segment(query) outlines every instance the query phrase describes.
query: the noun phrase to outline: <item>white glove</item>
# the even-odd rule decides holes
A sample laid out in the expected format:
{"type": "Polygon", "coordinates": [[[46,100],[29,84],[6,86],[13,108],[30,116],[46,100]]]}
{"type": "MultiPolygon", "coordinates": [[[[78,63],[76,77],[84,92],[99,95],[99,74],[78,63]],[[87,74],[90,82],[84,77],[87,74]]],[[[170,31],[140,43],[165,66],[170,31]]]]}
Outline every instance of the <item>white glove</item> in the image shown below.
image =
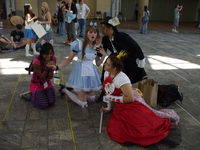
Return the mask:
{"type": "Polygon", "coordinates": [[[123,96],[118,96],[106,95],[105,98],[110,101],[121,103],[125,103],[123,101],[123,96]]]}
{"type": "Polygon", "coordinates": [[[136,62],[138,67],[140,68],[144,68],[146,63],[145,60],[146,62],[146,58],[145,58],[141,60],[140,61],[137,57],[136,62]]]}
{"type": "Polygon", "coordinates": [[[107,107],[103,108],[106,110],[110,111],[112,109],[112,105],[111,101],[110,101],[105,97],[107,96],[103,96],[103,102],[107,103],[107,107]]]}

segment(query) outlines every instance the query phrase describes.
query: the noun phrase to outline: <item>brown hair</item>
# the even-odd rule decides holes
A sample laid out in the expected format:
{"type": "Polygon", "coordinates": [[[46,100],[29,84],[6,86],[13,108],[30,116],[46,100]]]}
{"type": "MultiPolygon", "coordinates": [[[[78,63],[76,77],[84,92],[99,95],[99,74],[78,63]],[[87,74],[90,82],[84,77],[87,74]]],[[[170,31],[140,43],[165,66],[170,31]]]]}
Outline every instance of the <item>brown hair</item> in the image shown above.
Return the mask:
{"type": "Polygon", "coordinates": [[[117,72],[119,72],[123,70],[123,64],[121,59],[117,58],[117,54],[112,54],[108,57],[110,60],[111,64],[113,68],[116,68],[117,72]]]}
{"type": "Polygon", "coordinates": [[[86,47],[89,42],[89,40],[87,36],[87,33],[90,31],[97,32],[97,36],[96,39],[92,44],[94,47],[96,44],[100,44],[98,43],[100,40],[100,36],[99,31],[96,27],[92,26],[89,26],[86,31],[85,34],[85,36],[82,49],[82,59],[83,59],[85,55],[85,51],[86,47]]]}
{"type": "Polygon", "coordinates": [[[25,4],[24,7],[24,18],[26,19],[27,14],[31,14],[30,15],[32,19],[35,15],[32,11],[31,9],[30,11],[31,4],[25,4]]]}

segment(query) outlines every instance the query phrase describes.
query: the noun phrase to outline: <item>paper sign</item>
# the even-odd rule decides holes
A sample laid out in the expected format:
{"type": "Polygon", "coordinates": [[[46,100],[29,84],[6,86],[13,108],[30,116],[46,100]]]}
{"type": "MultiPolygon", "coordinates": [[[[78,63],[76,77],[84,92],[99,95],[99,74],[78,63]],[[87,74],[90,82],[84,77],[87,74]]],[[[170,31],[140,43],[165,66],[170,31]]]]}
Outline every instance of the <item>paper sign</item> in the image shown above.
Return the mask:
{"type": "Polygon", "coordinates": [[[37,23],[39,22],[37,21],[35,22],[31,25],[31,27],[38,37],[39,38],[43,37],[46,33],[46,32],[42,25],[37,23]]]}

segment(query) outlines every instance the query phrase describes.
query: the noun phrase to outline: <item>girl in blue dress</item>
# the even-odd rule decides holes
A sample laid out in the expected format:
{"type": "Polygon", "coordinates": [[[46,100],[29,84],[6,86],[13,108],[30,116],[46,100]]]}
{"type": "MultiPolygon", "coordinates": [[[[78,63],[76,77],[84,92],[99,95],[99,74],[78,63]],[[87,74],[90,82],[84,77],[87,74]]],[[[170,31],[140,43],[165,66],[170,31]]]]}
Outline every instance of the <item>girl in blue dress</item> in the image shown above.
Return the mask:
{"type": "Polygon", "coordinates": [[[24,6],[24,10],[25,24],[24,37],[27,41],[27,43],[25,47],[26,53],[25,51],[25,56],[33,56],[29,53],[30,47],[33,49],[34,55],[39,55],[39,54],[36,50],[35,43],[37,36],[31,27],[31,26],[34,22],[35,18],[36,20],[37,18],[34,13],[33,13],[31,4],[25,4],[24,6]]]}
{"type": "Polygon", "coordinates": [[[66,89],[61,90],[68,95],[72,101],[83,107],[87,107],[87,100],[96,98],[95,97],[94,92],[100,90],[102,85],[101,83],[99,74],[96,67],[93,63],[94,59],[96,61],[96,65],[99,66],[103,61],[106,55],[106,53],[103,48],[96,46],[101,44],[100,43],[100,37],[99,32],[97,28],[93,26],[89,26],[86,32],[85,38],[83,42],[79,40],[78,39],[71,43],[71,51],[69,55],[59,66],[59,68],[69,64],[73,59],[77,55],[78,59],[74,64],[70,73],[68,81],[66,84],[67,87],[69,87],[73,88],[73,92],[70,91],[66,89]]]}

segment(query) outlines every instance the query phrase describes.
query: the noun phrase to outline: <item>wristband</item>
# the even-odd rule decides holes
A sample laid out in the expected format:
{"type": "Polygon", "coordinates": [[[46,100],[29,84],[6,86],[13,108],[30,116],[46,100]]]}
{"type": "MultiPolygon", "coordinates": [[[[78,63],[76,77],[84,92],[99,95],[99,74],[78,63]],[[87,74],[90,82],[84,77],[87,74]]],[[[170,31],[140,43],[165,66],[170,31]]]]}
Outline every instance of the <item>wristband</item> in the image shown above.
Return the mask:
{"type": "Polygon", "coordinates": [[[107,96],[103,96],[103,102],[107,103],[106,104],[106,107],[104,107],[105,110],[110,111],[112,108],[111,101],[110,101],[105,97],[107,96]]]}

